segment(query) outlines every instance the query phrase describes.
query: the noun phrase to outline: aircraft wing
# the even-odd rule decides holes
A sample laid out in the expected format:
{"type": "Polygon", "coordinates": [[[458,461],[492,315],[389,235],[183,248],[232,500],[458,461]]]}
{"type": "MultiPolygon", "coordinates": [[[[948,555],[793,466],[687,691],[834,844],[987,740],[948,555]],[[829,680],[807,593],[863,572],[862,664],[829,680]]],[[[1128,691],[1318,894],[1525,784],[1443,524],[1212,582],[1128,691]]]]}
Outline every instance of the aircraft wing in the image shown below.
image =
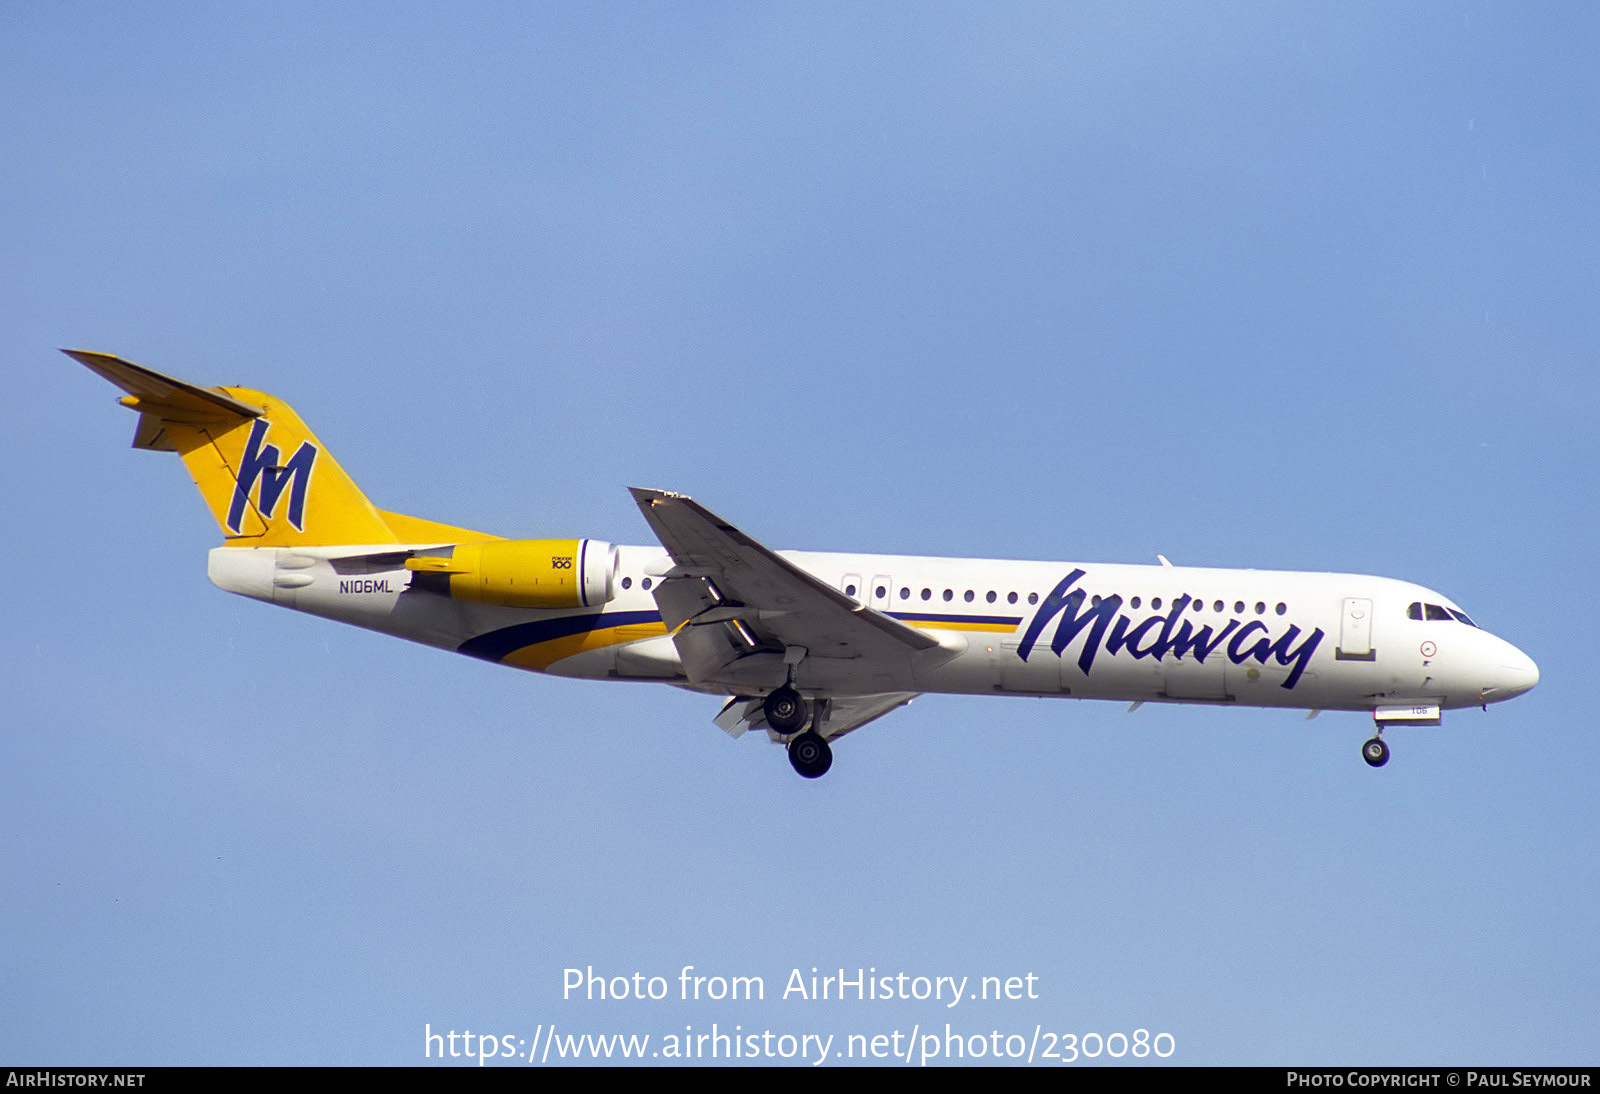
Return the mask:
{"type": "Polygon", "coordinates": [[[759,543],[688,497],[667,492],[634,488],[631,492],[649,524],[675,563],[653,592],[691,681],[742,690],[742,686],[776,686],[784,682],[784,657],[803,656],[822,672],[821,662],[829,662],[829,675],[842,680],[851,674],[850,661],[865,667],[875,660],[897,660],[940,645],[935,638],[862,604],[759,543]]]}

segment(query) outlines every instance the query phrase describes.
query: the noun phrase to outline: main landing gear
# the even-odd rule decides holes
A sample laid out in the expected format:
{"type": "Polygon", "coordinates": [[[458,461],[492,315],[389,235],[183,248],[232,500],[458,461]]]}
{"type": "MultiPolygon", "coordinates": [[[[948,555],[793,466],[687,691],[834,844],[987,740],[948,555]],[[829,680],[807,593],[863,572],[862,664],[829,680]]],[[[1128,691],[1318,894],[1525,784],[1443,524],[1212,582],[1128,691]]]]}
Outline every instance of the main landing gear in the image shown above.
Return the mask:
{"type": "Polygon", "coordinates": [[[763,701],[763,712],[769,726],[778,733],[785,734],[796,732],[804,726],[807,715],[806,703],[799,693],[792,687],[786,684],[770,693],[763,701]]]}
{"type": "Polygon", "coordinates": [[[807,731],[796,736],[788,745],[789,759],[794,770],[803,777],[813,779],[820,777],[828,771],[832,762],[831,748],[825,739],[815,731],[807,731]]]}
{"type": "Polygon", "coordinates": [[[1380,736],[1374,736],[1362,745],[1362,757],[1369,766],[1376,768],[1382,767],[1388,762],[1390,755],[1390,749],[1380,736]]]}
{"type": "MultiPolygon", "coordinates": [[[[805,726],[809,714],[806,701],[792,686],[787,684],[770,693],[763,701],[763,710],[767,723],[776,732],[784,735],[795,733],[805,726]]],[[[796,772],[805,778],[814,779],[828,772],[832,762],[831,748],[823,736],[812,729],[799,733],[790,740],[787,747],[790,762],[796,772]]]]}

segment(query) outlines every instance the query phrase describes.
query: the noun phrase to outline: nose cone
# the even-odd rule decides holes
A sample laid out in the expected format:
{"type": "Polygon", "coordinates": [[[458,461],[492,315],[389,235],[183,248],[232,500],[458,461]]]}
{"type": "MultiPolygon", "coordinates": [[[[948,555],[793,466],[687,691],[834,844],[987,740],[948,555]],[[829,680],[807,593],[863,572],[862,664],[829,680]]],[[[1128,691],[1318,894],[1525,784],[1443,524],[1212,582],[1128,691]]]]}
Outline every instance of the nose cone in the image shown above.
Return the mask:
{"type": "Polygon", "coordinates": [[[1502,643],[1504,648],[1498,660],[1499,664],[1491,668],[1482,693],[1485,702],[1497,702],[1512,698],[1530,690],[1539,682],[1540,676],[1537,665],[1524,653],[1508,643],[1502,643]]]}

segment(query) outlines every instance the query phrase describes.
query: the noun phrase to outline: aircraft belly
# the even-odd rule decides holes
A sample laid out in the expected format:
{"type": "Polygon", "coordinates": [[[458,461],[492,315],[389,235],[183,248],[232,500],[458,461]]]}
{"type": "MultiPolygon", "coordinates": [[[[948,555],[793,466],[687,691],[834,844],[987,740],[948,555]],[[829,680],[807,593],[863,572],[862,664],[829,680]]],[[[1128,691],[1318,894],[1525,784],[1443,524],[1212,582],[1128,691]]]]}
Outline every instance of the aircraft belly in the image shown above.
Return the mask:
{"type": "Polygon", "coordinates": [[[615,647],[614,666],[615,675],[621,679],[650,680],[686,680],[684,669],[672,636],[663,634],[652,638],[631,642],[615,647]]]}
{"type": "Polygon", "coordinates": [[[807,658],[796,673],[796,683],[803,688],[809,687],[820,694],[856,695],[919,690],[908,659],[901,658],[891,659],[886,662],[865,658],[830,659],[826,658],[807,658]]]}
{"type": "Polygon", "coordinates": [[[1225,673],[1221,662],[1199,663],[1190,658],[1170,660],[1162,665],[1163,696],[1170,699],[1223,702],[1230,698],[1225,682],[1225,673]]]}
{"type": "Polygon", "coordinates": [[[1136,659],[1124,654],[1097,660],[1091,673],[1086,677],[1072,657],[1062,659],[1063,684],[1070,694],[1079,697],[1139,701],[1160,699],[1167,687],[1161,665],[1149,659],[1136,659]]]}
{"type": "MultiPolygon", "coordinates": [[[[915,674],[915,683],[913,689],[883,689],[888,690],[912,690],[961,694],[981,694],[990,693],[997,689],[997,667],[994,659],[985,647],[977,646],[941,664],[923,668],[915,674]]],[[[1056,693],[1053,687],[1047,694],[1056,693]]]]}
{"type": "Polygon", "coordinates": [[[1302,671],[1292,688],[1285,687],[1291,670],[1274,664],[1260,665],[1251,663],[1247,665],[1229,665],[1226,671],[1227,687],[1233,701],[1245,706],[1266,707],[1294,707],[1324,709],[1329,707],[1329,695],[1325,679],[1316,671],[1302,671]]]}
{"type": "MultiPolygon", "coordinates": [[[[618,650],[614,645],[600,648],[585,649],[556,661],[539,670],[552,675],[584,679],[606,679],[623,677],[617,668],[618,650]]],[[[506,662],[515,664],[515,655],[506,662]]],[[[661,678],[645,676],[641,678],[661,678]]]]}
{"type": "MultiPolygon", "coordinates": [[[[1085,674],[1074,651],[1069,648],[1064,657],[1036,648],[1026,662],[1017,655],[1014,643],[1006,642],[997,647],[992,681],[969,689],[1044,696],[1063,695],[1079,698],[1125,701],[1159,701],[1226,702],[1265,707],[1322,707],[1330,705],[1328,683],[1319,673],[1276,664],[1259,665],[1252,659],[1242,666],[1214,652],[1202,662],[1193,657],[1137,658],[1125,653],[1099,655],[1085,674]]],[[[1366,703],[1367,678],[1363,674],[1359,690],[1354,682],[1342,690],[1352,693],[1334,705],[1360,710],[1366,703]]],[[[953,690],[928,687],[924,690],[953,690]]]]}
{"type": "Polygon", "coordinates": [[[996,689],[1004,693],[1043,696],[1054,696],[1062,693],[1063,685],[1059,658],[1050,655],[1024,660],[1018,654],[1019,639],[1013,634],[998,643],[995,654],[996,666],[996,689]]]}

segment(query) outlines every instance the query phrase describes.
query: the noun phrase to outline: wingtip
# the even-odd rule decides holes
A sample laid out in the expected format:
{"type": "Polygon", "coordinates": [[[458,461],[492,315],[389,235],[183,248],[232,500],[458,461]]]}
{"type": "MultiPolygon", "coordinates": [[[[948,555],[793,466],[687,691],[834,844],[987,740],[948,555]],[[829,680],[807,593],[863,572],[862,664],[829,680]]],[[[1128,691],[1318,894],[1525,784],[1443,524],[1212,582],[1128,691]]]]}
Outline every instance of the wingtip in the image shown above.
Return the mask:
{"type": "Polygon", "coordinates": [[[683,496],[667,491],[649,488],[629,487],[630,494],[640,504],[673,498],[678,498],[683,496]]]}

